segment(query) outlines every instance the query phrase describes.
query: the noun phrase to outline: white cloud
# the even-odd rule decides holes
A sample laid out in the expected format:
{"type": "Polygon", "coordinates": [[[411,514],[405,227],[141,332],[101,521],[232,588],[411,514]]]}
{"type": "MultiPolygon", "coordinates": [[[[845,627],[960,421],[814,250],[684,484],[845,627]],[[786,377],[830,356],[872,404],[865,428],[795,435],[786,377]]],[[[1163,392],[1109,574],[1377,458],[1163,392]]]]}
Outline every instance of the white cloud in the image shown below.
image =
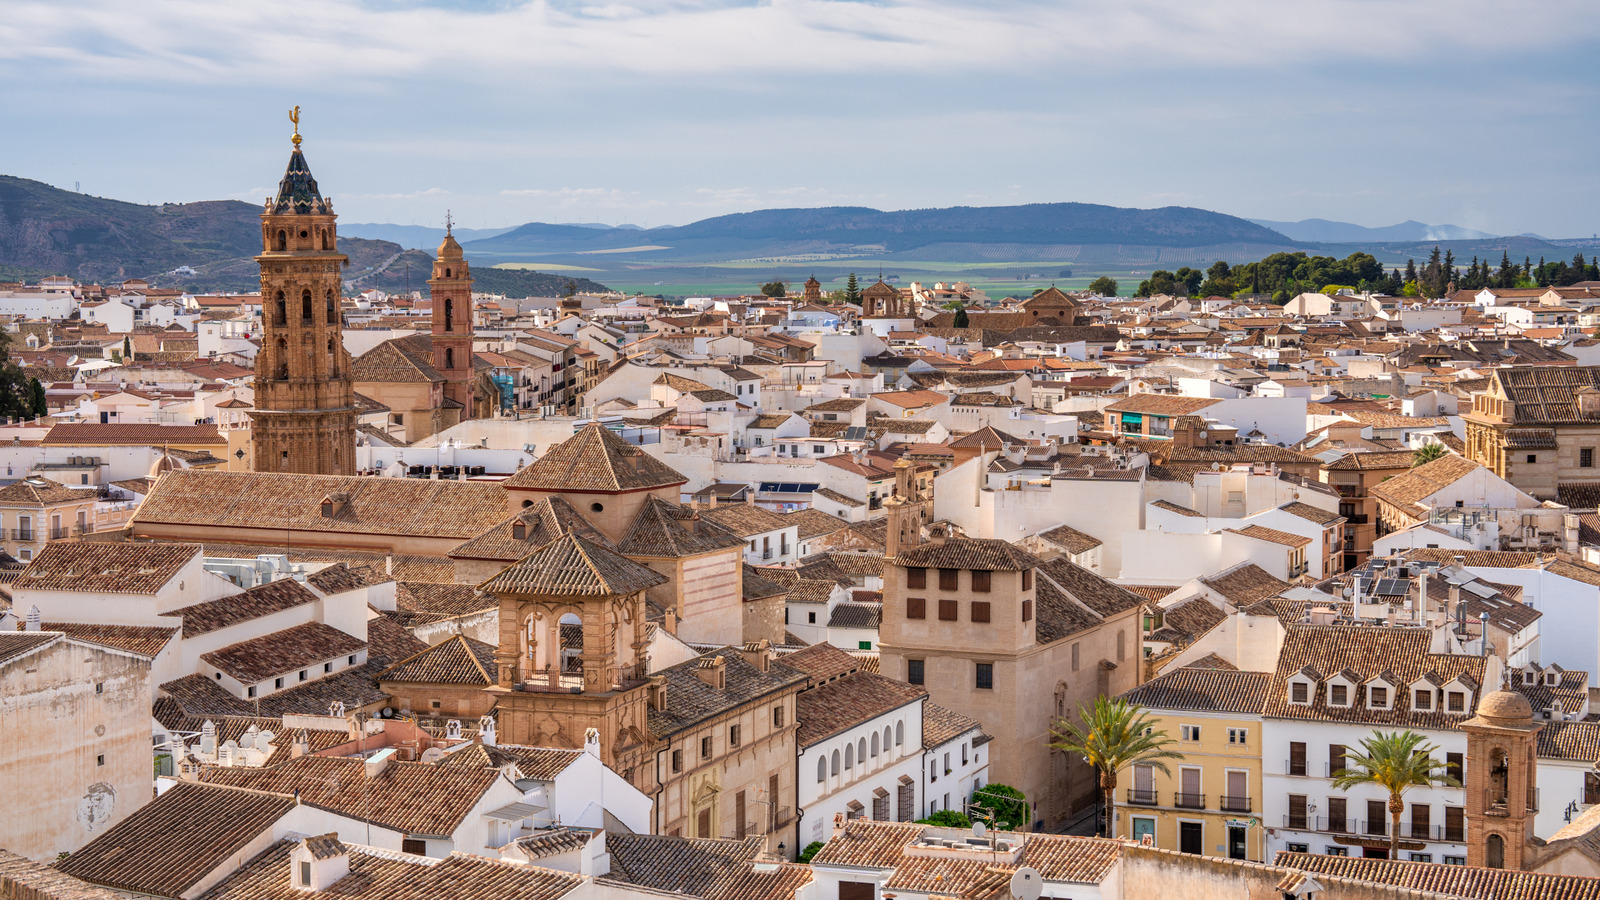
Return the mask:
{"type": "Polygon", "coordinates": [[[67,4],[52,0],[8,0],[0,29],[0,69],[26,63],[103,78],[217,84],[324,85],[328,78],[347,79],[345,87],[362,90],[398,77],[499,85],[523,76],[577,68],[597,78],[797,73],[978,70],[1069,71],[1087,66],[1149,68],[1361,65],[1362,59],[1432,57],[1458,64],[1478,49],[1502,54],[1591,39],[1599,26],[1582,0],[1507,5],[1495,0],[1241,0],[1201,3],[1190,0],[1135,0],[985,4],[947,0],[889,0],[879,3],[777,0],[751,5],[702,0],[640,8],[617,3],[567,8],[540,0],[481,11],[414,6],[381,8],[351,0],[280,0],[271,4],[201,2],[197,0],[96,0],[67,4]]]}

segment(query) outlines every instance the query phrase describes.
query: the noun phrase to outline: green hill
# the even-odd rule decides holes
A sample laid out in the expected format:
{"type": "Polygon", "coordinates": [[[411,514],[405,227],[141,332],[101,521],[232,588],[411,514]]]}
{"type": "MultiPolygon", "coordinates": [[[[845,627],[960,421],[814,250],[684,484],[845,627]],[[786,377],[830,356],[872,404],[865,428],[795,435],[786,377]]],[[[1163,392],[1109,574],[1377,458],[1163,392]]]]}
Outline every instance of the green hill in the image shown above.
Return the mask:
{"type": "MultiPolygon", "coordinates": [[[[252,291],[259,286],[259,270],[252,257],[260,251],[260,208],[240,201],[207,201],[183,204],[141,205],[76,193],[26,179],[0,175],[0,279],[34,279],[59,273],[81,281],[106,283],[142,277],[162,286],[197,291],[252,291]],[[194,274],[174,274],[182,266],[193,270],[194,274]]],[[[388,241],[341,237],[338,245],[351,259],[345,278],[358,288],[376,287],[385,290],[425,290],[433,257],[388,241]]],[[[568,278],[530,271],[489,269],[478,268],[478,290],[516,297],[559,295],[568,278]]],[[[579,290],[604,291],[604,285],[580,278],[579,290]]]]}

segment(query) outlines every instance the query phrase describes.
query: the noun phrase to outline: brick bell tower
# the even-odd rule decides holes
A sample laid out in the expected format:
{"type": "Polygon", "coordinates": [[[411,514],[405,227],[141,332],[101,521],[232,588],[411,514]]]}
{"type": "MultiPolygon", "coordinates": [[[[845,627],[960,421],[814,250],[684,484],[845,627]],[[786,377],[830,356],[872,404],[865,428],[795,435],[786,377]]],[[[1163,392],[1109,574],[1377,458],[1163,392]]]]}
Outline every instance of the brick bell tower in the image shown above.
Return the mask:
{"type": "Polygon", "coordinates": [[[351,357],[342,344],[342,269],[348,258],[338,252],[334,213],[330,202],[322,197],[301,151],[297,106],[290,118],[296,125],[291,156],[276,197],[268,199],[261,217],[263,250],[259,257],[263,319],[262,345],[256,360],[255,408],[252,412],[253,471],[307,474],[348,475],[354,472],[356,410],[354,400],[351,357]]]}
{"type": "Polygon", "coordinates": [[[1474,717],[1459,724],[1467,739],[1465,787],[1467,865],[1516,870],[1525,870],[1537,811],[1537,736],[1544,724],[1535,720],[1530,702],[1522,695],[1503,688],[1482,697],[1474,717]]]}
{"type": "Polygon", "coordinates": [[[472,278],[461,247],[453,236],[451,223],[447,216],[447,234],[438,249],[429,283],[432,301],[432,342],[434,366],[446,380],[443,389],[445,398],[462,404],[460,419],[472,418],[474,414],[474,370],[472,362],[473,325],[472,308],[472,278]]]}

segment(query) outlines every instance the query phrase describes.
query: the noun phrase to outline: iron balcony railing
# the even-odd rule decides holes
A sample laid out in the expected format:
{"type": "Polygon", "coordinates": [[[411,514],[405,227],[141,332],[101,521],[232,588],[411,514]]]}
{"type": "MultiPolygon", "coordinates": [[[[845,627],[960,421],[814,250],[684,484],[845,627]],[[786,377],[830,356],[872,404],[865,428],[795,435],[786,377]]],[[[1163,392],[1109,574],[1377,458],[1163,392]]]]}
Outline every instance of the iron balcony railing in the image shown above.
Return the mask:
{"type": "Polygon", "coordinates": [[[1127,803],[1131,805],[1146,806],[1158,806],[1158,791],[1151,789],[1128,788],[1127,793],[1127,803]]]}
{"type": "Polygon", "coordinates": [[[1201,793],[1192,793],[1178,792],[1174,794],[1174,806],[1178,808],[1193,809],[1202,809],[1206,808],[1205,801],[1205,795],[1201,793]]]}
{"type": "Polygon", "coordinates": [[[1225,812],[1238,812],[1247,813],[1251,811],[1251,799],[1246,796],[1238,796],[1222,795],[1220,802],[1220,809],[1225,812]]]}

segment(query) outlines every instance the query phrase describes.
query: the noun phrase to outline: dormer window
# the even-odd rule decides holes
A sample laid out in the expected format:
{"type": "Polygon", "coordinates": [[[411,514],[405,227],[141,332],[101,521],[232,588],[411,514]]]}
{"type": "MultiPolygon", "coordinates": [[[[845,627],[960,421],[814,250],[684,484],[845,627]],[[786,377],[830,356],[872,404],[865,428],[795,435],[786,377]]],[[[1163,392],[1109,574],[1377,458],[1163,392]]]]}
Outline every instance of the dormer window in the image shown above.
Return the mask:
{"type": "Polygon", "coordinates": [[[1546,686],[1559,686],[1560,682],[1560,674],[1553,670],[1545,673],[1545,682],[1546,686]]]}
{"type": "Polygon", "coordinates": [[[1290,683],[1290,702],[1294,704],[1307,705],[1310,703],[1310,686],[1307,682],[1301,681],[1295,681],[1290,683]]]}
{"type": "Polygon", "coordinates": [[[527,530],[526,523],[520,519],[513,522],[511,530],[511,535],[514,540],[525,540],[527,535],[527,530]]]}
{"type": "Polygon", "coordinates": [[[1381,686],[1371,686],[1368,690],[1368,704],[1369,708],[1380,709],[1389,709],[1389,688],[1381,686]]]}
{"type": "Polygon", "coordinates": [[[1537,681],[1537,675],[1531,668],[1523,670],[1522,675],[1522,683],[1525,685],[1534,685],[1537,681]]]}
{"type": "Polygon", "coordinates": [[[1344,707],[1349,705],[1349,689],[1348,685],[1340,683],[1334,683],[1329,685],[1329,696],[1328,701],[1329,705],[1334,706],[1344,707]]]}
{"type": "Polygon", "coordinates": [[[1414,690],[1413,707],[1415,711],[1431,711],[1433,708],[1433,702],[1434,698],[1432,690],[1424,689],[1418,689],[1414,690]]]}
{"type": "Polygon", "coordinates": [[[1454,713],[1461,713],[1465,712],[1466,706],[1466,692],[1459,690],[1452,690],[1447,693],[1447,711],[1454,713]]]}

